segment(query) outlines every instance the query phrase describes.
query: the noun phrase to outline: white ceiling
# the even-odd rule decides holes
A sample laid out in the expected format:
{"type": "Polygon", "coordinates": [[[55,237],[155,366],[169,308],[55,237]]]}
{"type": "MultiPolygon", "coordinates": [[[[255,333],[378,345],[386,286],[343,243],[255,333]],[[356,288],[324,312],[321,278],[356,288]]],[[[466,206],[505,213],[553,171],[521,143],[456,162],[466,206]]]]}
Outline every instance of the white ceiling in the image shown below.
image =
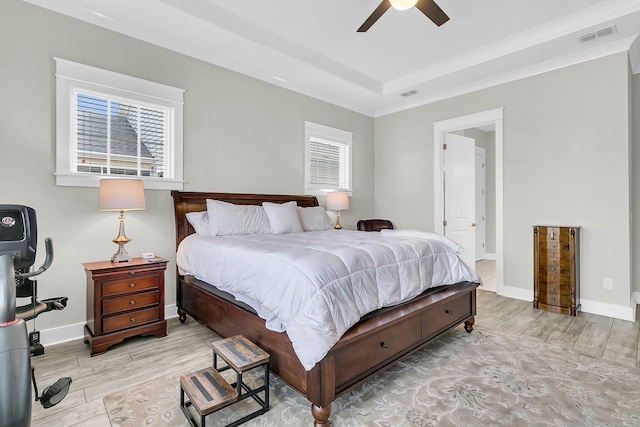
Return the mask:
{"type": "Polygon", "coordinates": [[[439,28],[415,8],[404,11],[390,9],[365,33],[356,33],[357,29],[379,4],[380,0],[23,0],[247,75],[371,116],[375,117],[621,51],[629,51],[633,70],[640,70],[640,42],[635,40],[640,32],[640,0],[435,0],[451,19],[439,28]],[[616,29],[613,34],[584,43],[579,41],[578,37],[613,25],[616,29]],[[401,93],[417,91],[415,95],[404,97],[401,93]]]}

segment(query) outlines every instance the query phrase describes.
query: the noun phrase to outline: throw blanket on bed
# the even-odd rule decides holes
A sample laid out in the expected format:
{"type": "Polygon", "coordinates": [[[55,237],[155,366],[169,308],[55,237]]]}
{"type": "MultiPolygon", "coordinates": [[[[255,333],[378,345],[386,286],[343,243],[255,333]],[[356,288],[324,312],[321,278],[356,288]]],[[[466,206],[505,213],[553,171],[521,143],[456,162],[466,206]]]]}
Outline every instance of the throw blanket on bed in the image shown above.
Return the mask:
{"type": "Polygon", "coordinates": [[[266,322],[267,328],[277,331],[286,331],[304,368],[308,371],[319,361],[350,327],[357,323],[362,316],[372,311],[410,300],[429,288],[463,281],[482,282],[476,272],[464,264],[457,256],[461,248],[455,243],[440,234],[405,230],[389,230],[384,233],[337,230],[280,234],[264,234],[221,236],[190,235],[180,243],[177,254],[177,263],[181,274],[191,275],[232,294],[239,300],[251,305],[266,322]]]}

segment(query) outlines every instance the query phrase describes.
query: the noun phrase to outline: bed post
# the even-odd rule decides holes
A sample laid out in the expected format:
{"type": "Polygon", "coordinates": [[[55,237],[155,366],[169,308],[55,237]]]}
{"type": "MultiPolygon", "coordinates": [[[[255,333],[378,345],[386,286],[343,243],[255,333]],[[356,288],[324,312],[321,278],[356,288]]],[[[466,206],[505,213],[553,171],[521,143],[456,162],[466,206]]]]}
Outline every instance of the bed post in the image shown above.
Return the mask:
{"type": "Polygon", "coordinates": [[[324,407],[320,407],[314,404],[311,405],[311,410],[314,420],[314,427],[327,427],[328,420],[331,414],[331,403],[324,407]]]}
{"type": "Polygon", "coordinates": [[[467,333],[471,333],[473,330],[473,326],[475,322],[475,318],[473,317],[470,318],[464,322],[464,328],[467,333]]]}

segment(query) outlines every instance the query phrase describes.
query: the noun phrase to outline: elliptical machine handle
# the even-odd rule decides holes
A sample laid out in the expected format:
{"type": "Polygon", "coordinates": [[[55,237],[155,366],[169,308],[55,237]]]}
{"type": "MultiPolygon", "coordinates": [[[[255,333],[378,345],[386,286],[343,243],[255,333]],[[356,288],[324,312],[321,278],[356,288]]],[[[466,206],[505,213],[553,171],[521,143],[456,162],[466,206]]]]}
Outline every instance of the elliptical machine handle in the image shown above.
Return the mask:
{"type": "Polygon", "coordinates": [[[16,275],[16,277],[27,278],[36,276],[41,274],[48,269],[51,265],[53,261],[53,256],[54,256],[52,238],[45,238],[45,247],[46,253],[45,260],[42,266],[37,270],[30,272],[21,273],[16,275]]]}

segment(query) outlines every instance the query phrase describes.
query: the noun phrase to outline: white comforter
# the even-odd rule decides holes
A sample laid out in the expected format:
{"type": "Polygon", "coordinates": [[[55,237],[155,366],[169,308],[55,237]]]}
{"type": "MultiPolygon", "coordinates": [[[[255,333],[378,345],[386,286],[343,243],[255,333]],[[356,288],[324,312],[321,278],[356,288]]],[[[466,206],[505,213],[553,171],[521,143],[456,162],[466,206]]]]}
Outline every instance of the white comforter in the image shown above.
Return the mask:
{"type": "Polygon", "coordinates": [[[251,305],[266,322],[268,328],[277,331],[286,331],[304,368],[309,370],[322,359],[339,338],[364,315],[379,308],[390,306],[409,300],[431,287],[465,281],[482,283],[476,272],[464,264],[455,253],[461,248],[445,237],[434,233],[403,230],[386,230],[382,233],[339,230],[283,234],[261,234],[211,237],[194,234],[184,239],[178,247],[177,262],[181,274],[189,274],[232,294],[238,299],[251,305]]]}

